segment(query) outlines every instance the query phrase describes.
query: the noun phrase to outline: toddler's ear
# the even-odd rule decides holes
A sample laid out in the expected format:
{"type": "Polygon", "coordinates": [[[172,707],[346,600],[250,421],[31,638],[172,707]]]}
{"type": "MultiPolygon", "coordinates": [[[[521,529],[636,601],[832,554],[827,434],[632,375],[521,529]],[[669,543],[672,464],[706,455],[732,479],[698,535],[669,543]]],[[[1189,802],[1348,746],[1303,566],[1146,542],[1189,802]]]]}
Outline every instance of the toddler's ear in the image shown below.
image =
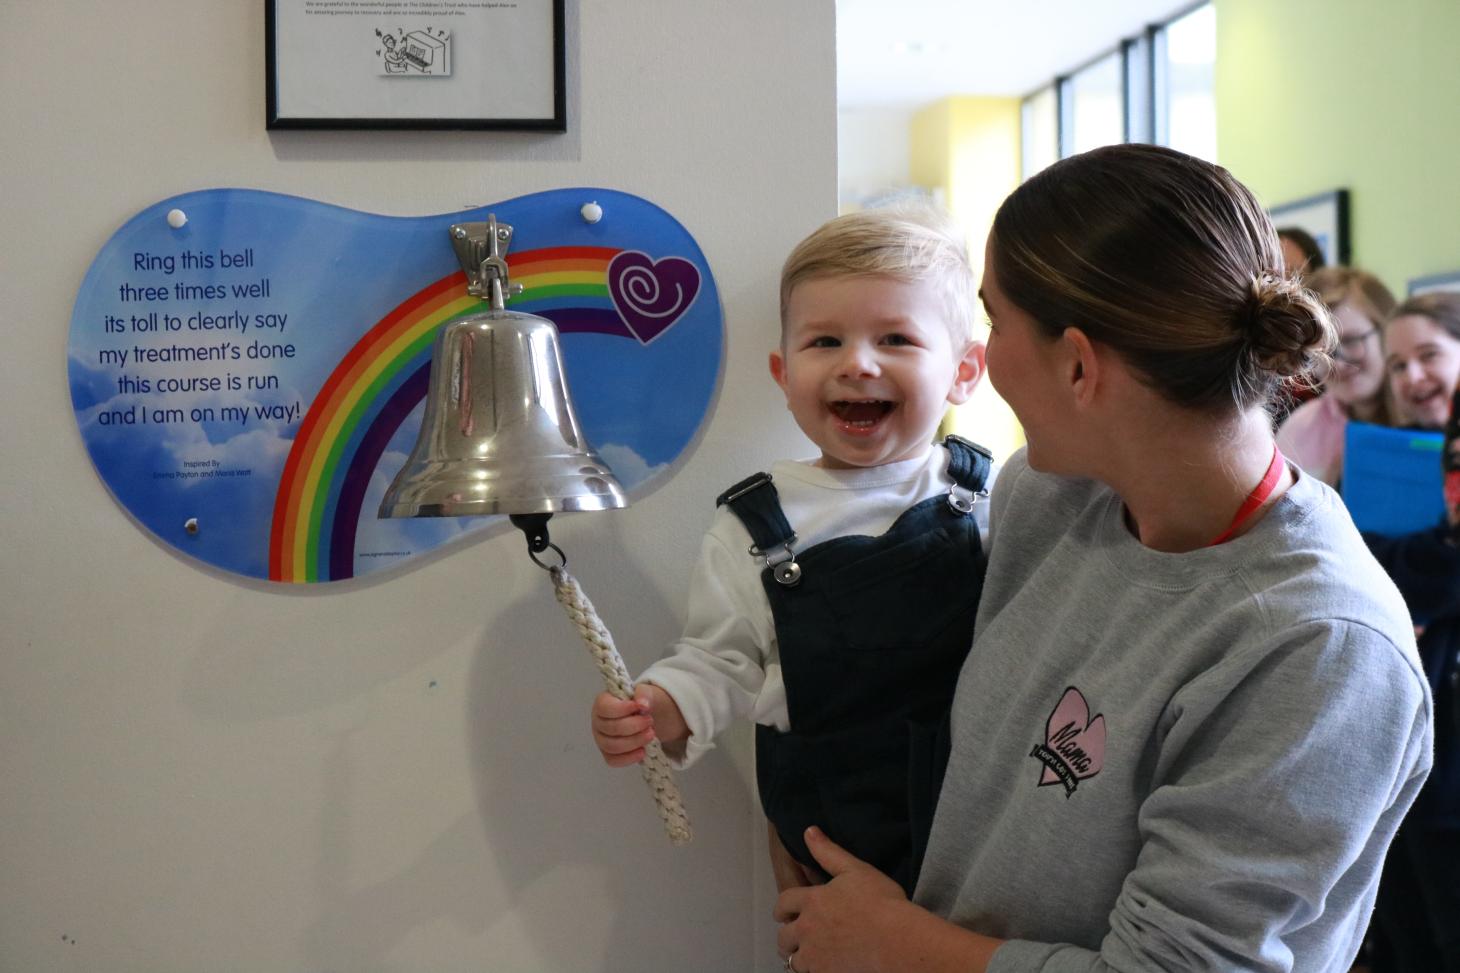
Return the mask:
{"type": "Polygon", "coordinates": [[[769,372],[777,384],[784,392],[787,388],[787,382],[785,372],[786,367],[784,358],[779,350],[772,350],[769,355],[769,372]]]}
{"type": "Polygon", "coordinates": [[[961,405],[970,398],[984,374],[985,368],[985,346],[983,342],[973,341],[969,345],[964,354],[958,362],[953,383],[946,400],[953,405],[961,405]]]}

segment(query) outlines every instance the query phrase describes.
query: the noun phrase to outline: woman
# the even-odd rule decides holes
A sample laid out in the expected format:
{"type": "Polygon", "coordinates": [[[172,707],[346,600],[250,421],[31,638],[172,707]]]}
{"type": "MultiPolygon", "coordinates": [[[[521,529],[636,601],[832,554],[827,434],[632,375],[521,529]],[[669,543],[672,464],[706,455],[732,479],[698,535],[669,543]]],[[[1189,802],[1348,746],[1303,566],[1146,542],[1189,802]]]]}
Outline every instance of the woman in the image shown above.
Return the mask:
{"type": "Polygon", "coordinates": [[[1317,293],[1332,313],[1339,334],[1334,365],[1325,377],[1323,393],[1297,406],[1278,429],[1277,442],[1284,455],[1303,470],[1336,487],[1342,472],[1346,428],[1349,419],[1384,425],[1391,423],[1384,387],[1384,362],[1381,342],[1382,326],[1395,308],[1395,298],[1375,276],[1357,268],[1335,267],[1318,270],[1304,279],[1304,284],[1317,293]]]}
{"type": "MultiPolygon", "coordinates": [[[[1279,226],[1276,230],[1286,276],[1301,280],[1326,266],[1326,262],[1319,244],[1311,234],[1297,226],[1279,226]]],[[[1315,398],[1318,392],[1312,384],[1305,381],[1291,379],[1283,383],[1270,408],[1274,423],[1279,424],[1299,405],[1315,398]]]]}
{"type": "MultiPolygon", "coordinates": [[[[1375,912],[1379,944],[1373,973],[1452,973],[1460,970],[1460,776],[1460,606],[1460,549],[1455,546],[1460,523],[1460,500],[1447,482],[1448,521],[1434,529],[1397,537],[1364,535],[1374,553],[1398,586],[1420,628],[1419,651],[1435,700],[1435,769],[1397,835],[1385,868],[1375,912]]],[[[1447,431],[1447,481],[1459,474],[1460,456],[1453,455],[1460,437],[1453,405],[1460,387],[1460,294],[1436,293],[1410,299],[1401,305],[1385,329],[1387,368],[1401,425],[1447,431]]]]}
{"type": "Polygon", "coordinates": [[[797,973],[873,970],[1338,970],[1355,956],[1387,844],[1429,770],[1429,701],[1402,600],[1364,547],[1336,496],[1277,455],[1264,406],[1281,379],[1319,363],[1333,336],[1326,310],[1282,273],[1275,234],[1260,206],[1225,170],[1165,148],[1124,144],[1065,159],[1029,180],[1002,204],[989,238],[982,295],[991,320],[988,374],[1025,427],[1028,450],[1011,458],[994,490],[990,563],[972,651],[956,686],[948,769],[913,902],[893,882],[809,830],[808,843],[832,881],[783,892],[777,903],[779,952],[797,973]]]}

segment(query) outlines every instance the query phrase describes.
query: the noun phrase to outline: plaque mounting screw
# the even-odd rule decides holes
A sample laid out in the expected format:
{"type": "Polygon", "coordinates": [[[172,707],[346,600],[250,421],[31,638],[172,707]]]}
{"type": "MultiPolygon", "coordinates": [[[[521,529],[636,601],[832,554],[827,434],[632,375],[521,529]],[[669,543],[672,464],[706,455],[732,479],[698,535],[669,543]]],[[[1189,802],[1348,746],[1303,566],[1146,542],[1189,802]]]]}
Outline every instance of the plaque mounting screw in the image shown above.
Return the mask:
{"type": "Polygon", "coordinates": [[[169,226],[175,229],[179,229],[185,225],[188,219],[186,213],[180,209],[174,208],[168,212],[166,218],[169,226]]]}
{"type": "Polygon", "coordinates": [[[601,220],[603,215],[602,207],[594,201],[585,204],[581,207],[580,214],[585,222],[591,224],[595,224],[601,220]]]}

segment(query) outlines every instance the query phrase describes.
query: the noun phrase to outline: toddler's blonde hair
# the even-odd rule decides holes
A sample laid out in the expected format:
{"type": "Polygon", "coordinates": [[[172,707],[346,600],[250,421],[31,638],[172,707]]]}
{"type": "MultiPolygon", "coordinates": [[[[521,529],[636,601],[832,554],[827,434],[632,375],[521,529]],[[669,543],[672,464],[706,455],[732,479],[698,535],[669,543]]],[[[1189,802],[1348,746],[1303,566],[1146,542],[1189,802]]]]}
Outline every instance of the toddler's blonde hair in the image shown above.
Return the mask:
{"type": "Polygon", "coordinates": [[[966,243],[946,213],[928,204],[904,204],[849,213],[825,223],[795,247],[781,269],[780,308],[783,332],[790,295],[796,286],[812,278],[882,276],[905,282],[931,282],[941,291],[955,345],[960,349],[973,339],[977,289],[966,243]]]}

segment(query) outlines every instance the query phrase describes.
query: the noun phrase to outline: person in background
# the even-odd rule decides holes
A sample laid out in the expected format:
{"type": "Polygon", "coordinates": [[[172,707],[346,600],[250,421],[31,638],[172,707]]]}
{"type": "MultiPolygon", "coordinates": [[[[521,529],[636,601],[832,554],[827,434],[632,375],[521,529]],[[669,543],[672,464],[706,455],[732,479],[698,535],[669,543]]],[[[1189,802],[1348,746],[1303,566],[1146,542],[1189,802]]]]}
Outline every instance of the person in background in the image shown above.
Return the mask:
{"type": "Polygon", "coordinates": [[[1324,378],[1322,394],[1297,406],[1278,426],[1277,444],[1287,458],[1330,486],[1338,486],[1342,472],[1346,431],[1350,419],[1384,425],[1392,424],[1386,390],[1382,344],[1383,323],[1395,309],[1395,298],[1379,279],[1366,271],[1349,267],[1333,267],[1316,271],[1302,281],[1328,306],[1338,329],[1338,345],[1332,367],[1324,378]]]}
{"type": "Polygon", "coordinates": [[[1430,700],[1403,600],[1368,552],[1337,494],[1278,454],[1265,406],[1280,380],[1318,365],[1334,338],[1329,314],[1312,293],[1284,275],[1275,232],[1256,199],[1223,168],[1158,145],[1108,145],[1049,165],[1003,202],[989,236],[981,294],[991,325],[987,356],[990,379],[1022,423],[1028,445],[1007,462],[993,489],[989,559],[974,641],[958,680],[952,711],[952,752],[913,901],[894,882],[810,828],[807,843],[831,881],[781,892],[777,949],[794,973],[1196,971],[1327,973],[1347,967],[1359,949],[1386,848],[1430,769],[1430,700]]]}
{"type": "MultiPolygon", "coordinates": [[[[1286,276],[1299,279],[1326,266],[1326,261],[1318,243],[1307,231],[1295,226],[1286,226],[1277,228],[1286,276]]],[[[1272,410],[1274,426],[1278,425],[1299,405],[1316,397],[1318,390],[1310,383],[1298,380],[1291,380],[1283,383],[1278,394],[1274,398],[1272,410]]]]}
{"type": "Polygon", "coordinates": [[[1446,431],[1442,461],[1445,478],[1446,518],[1432,529],[1401,536],[1364,535],[1372,551],[1403,593],[1419,633],[1418,646],[1435,704],[1434,770],[1398,833],[1385,867],[1375,911],[1373,973],[1455,973],[1460,970],[1460,546],[1460,493],[1455,488],[1460,469],[1460,294],[1434,293],[1414,297],[1401,304],[1385,328],[1386,364],[1400,426],[1446,431]]]}
{"type": "Polygon", "coordinates": [[[1299,227],[1293,226],[1285,226],[1277,229],[1285,269],[1288,275],[1301,278],[1326,266],[1326,261],[1319,245],[1311,234],[1299,227]]]}

